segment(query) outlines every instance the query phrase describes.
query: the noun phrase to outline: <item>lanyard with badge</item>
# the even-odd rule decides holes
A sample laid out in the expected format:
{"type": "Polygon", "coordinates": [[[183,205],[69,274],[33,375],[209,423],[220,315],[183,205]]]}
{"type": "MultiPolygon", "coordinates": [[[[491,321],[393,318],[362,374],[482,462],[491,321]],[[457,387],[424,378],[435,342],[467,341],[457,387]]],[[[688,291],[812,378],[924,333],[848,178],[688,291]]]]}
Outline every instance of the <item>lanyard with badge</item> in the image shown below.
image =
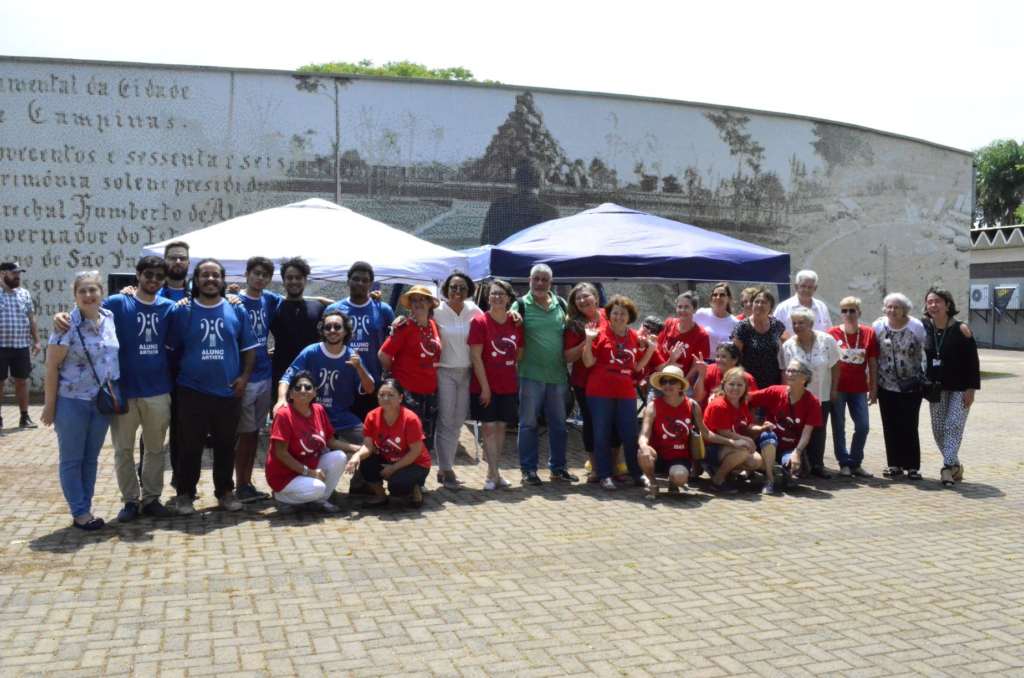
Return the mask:
{"type": "Polygon", "coordinates": [[[948,325],[944,328],[942,337],[940,342],[937,335],[937,329],[932,322],[931,327],[933,342],[936,347],[936,356],[932,361],[932,367],[941,367],[942,363],[941,356],[942,347],[944,344],[946,338],[950,332],[952,325],[948,325]]]}

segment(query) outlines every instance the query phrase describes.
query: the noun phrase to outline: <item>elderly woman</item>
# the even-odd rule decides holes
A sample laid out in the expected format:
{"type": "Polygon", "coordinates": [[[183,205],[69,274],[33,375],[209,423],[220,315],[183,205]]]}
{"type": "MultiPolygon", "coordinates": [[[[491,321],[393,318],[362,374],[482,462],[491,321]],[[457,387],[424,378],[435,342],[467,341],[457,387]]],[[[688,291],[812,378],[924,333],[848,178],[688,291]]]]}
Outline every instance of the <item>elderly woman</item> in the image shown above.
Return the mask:
{"type": "MultiPolygon", "coordinates": [[[[731,315],[733,295],[729,283],[719,282],[713,287],[710,297],[710,308],[700,308],[694,314],[694,321],[708,333],[711,348],[717,347],[721,343],[729,340],[735,327],[739,323],[738,319],[731,315]]],[[[706,358],[710,357],[710,353],[705,355],[706,358]]]]}
{"type": "Polygon", "coordinates": [[[859,324],[861,313],[861,300],[851,296],[840,301],[840,310],[843,323],[832,328],[827,332],[838,342],[840,353],[840,377],[836,396],[832,403],[832,432],[835,457],[841,468],[841,476],[874,477],[862,466],[865,445],[869,429],[869,405],[877,402],[878,345],[873,328],[859,324]],[[848,450],[846,445],[845,430],[845,416],[848,407],[854,425],[854,433],[848,450]]]}
{"type": "Polygon", "coordinates": [[[955,317],[959,311],[950,291],[933,286],[925,296],[925,341],[926,373],[928,378],[937,383],[940,393],[938,401],[931,401],[929,405],[934,439],[942,454],[944,463],[939,476],[944,487],[951,487],[963,477],[963,466],[959,459],[959,450],[968,415],[975,398],[975,391],[980,388],[980,363],[976,344],[973,337],[967,337],[958,329],[961,324],[955,317]]]}
{"type": "Polygon", "coordinates": [[[752,315],[753,299],[754,295],[761,289],[757,287],[747,287],[741,293],[741,305],[743,309],[743,312],[736,316],[737,321],[741,321],[751,316],[752,315]]]}
{"type": "Polygon", "coordinates": [[[882,474],[890,478],[901,476],[905,471],[911,479],[920,479],[920,441],[918,431],[921,402],[920,379],[923,375],[921,367],[925,334],[923,324],[910,316],[913,305],[905,295],[893,292],[883,299],[884,316],[875,321],[873,328],[879,346],[878,369],[878,399],[888,466],[882,474]]]}
{"type": "Polygon", "coordinates": [[[488,298],[489,312],[473,319],[469,331],[468,340],[474,372],[470,384],[471,399],[470,408],[472,418],[482,424],[484,454],[488,469],[484,490],[493,490],[499,487],[509,487],[511,483],[500,475],[500,461],[504,446],[507,425],[517,423],[518,383],[516,364],[521,359],[524,348],[524,338],[521,330],[509,316],[508,309],[517,297],[509,282],[495,279],[489,286],[488,298]]]}
{"type": "Polygon", "coordinates": [[[470,405],[470,383],[473,370],[470,348],[467,341],[473,319],[483,316],[483,312],[470,300],[475,293],[475,285],[468,275],[457,271],[449,276],[441,286],[441,294],[445,299],[434,312],[433,318],[439,330],[442,347],[440,363],[437,375],[438,411],[434,444],[439,465],[438,479],[448,490],[457,490],[462,483],[453,469],[453,462],[458,447],[460,430],[466,421],[470,405]]]}
{"type": "MultiPolygon", "coordinates": [[[[717,388],[721,385],[724,375],[732,369],[739,366],[741,355],[739,348],[735,342],[728,340],[718,344],[715,353],[715,362],[707,367],[704,377],[698,381],[694,388],[694,396],[704,411],[717,388]]],[[[744,370],[743,374],[748,386],[747,391],[751,392],[758,389],[754,377],[744,370]]]]}
{"type": "Polygon", "coordinates": [[[791,312],[790,317],[795,335],[782,344],[779,354],[779,365],[781,376],[785,378],[787,367],[794,358],[800,358],[811,364],[814,374],[809,390],[820,402],[822,425],[815,430],[807,449],[807,460],[815,477],[826,479],[832,477],[824,466],[824,451],[827,437],[825,428],[831,411],[831,403],[835,400],[841,373],[839,345],[833,336],[813,329],[817,317],[811,309],[799,307],[791,312]]]}
{"type": "Polygon", "coordinates": [[[685,395],[689,385],[682,370],[674,365],[652,375],[652,381],[664,397],[653,399],[645,408],[643,422],[638,442],[639,447],[638,462],[646,477],[649,487],[646,499],[651,502],[658,497],[659,491],[656,475],[667,475],[670,491],[678,491],[686,485],[693,466],[689,444],[691,431],[695,425],[706,443],[713,440],[725,441],[705,428],[699,405],[685,395]]]}
{"type": "Polygon", "coordinates": [[[45,403],[41,418],[45,426],[55,425],[59,450],[59,470],[62,489],[73,519],[72,527],[90,531],[100,529],[104,524],[103,519],[94,516],[91,511],[98,465],[98,456],[109,428],[110,415],[99,412],[97,401],[100,385],[120,378],[118,356],[119,346],[112,313],[100,306],[104,296],[104,283],[99,271],[77,273],[73,283],[73,293],[76,306],[70,317],[71,329],[63,334],[51,333],[45,364],[45,403]]]}
{"type": "Polygon", "coordinates": [[[766,423],[772,424],[772,428],[761,433],[758,444],[765,468],[766,483],[762,490],[763,495],[774,494],[776,481],[789,485],[793,478],[809,473],[810,466],[804,455],[815,429],[823,427],[820,402],[807,388],[813,382],[815,372],[810,363],[801,358],[793,358],[785,370],[787,385],[775,385],[750,394],[750,405],[766,408],[766,423]],[[775,463],[777,456],[781,464],[775,463]]]}
{"type": "Polygon", "coordinates": [[[428,287],[417,284],[399,298],[401,305],[411,311],[411,321],[403,323],[395,328],[378,353],[380,363],[403,387],[404,405],[420,420],[424,436],[424,446],[428,451],[434,436],[438,408],[437,377],[442,351],[442,346],[438,328],[432,317],[434,310],[441,304],[428,287]]]}
{"type": "Polygon", "coordinates": [[[616,429],[623,445],[628,471],[637,485],[646,486],[647,482],[637,462],[638,440],[636,409],[636,394],[633,382],[633,373],[642,371],[657,349],[654,343],[638,337],[637,332],[627,326],[638,319],[637,307],[626,297],[616,294],[604,307],[609,323],[602,329],[596,322],[586,325],[586,342],[583,352],[583,363],[592,369],[587,384],[587,400],[594,422],[594,437],[597,471],[605,490],[614,490],[612,450],[612,430],[616,429]]]}
{"type": "Polygon", "coordinates": [[[301,506],[307,506],[324,513],[336,513],[341,510],[329,501],[340,479],[346,464],[343,441],[335,438],[335,430],[324,407],[315,402],[317,391],[315,379],[309,371],[302,370],[292,374],[287,385],[287,403],[278,409],[274,417],[270,435],[271,447],[265,466],[266,481],[273,491],[279,513],[291,513],[301,506]]]}
{"type": "Polygon", "coordinates": [[[741,366],[754,378],[760,390],[779,383],[778,354],[781,342],[787,339],[789,335],[783,323],[769,314],[775,303],[775,297],[766,288],[759,288],[754,295],[751,303],[752,314],[739,323],[733,332],[732,339],[741,351],[741,366]]]}
{"type": "Polygon", "coordinates": [[[415,413],[403,406],[404,390],[397,380],[388,378],[382,381],[378,391],[379,407],[370,412],[364,423],[364,440],[361,448],[346,465],[345,472],[352,475],[358,470],[374,492],[375,498],[364,501],[363,508],[375,508],[389,504],[389,495],[397,497],[409,497],[414,508],[420,507],[423,502],[421,487],[429,475],[431,463],[430,455],[423,443],[424,435],[419,419],[415,413]],[[383,488],[386,480],[387,491],[383,488]]]}
{"type": "Polygon", "coordinates": [[[667,319],[663,330],[658,336],[657,346],[658,350],[657,360],[658,372],[669,366],[677,366],[684,370],[687,381],[692,385],[698,370],[698,365],[711,355],[710,340],[707,331],[695,322],[694,316],[699,306],[699,295],[693,291],[688,291],[679,295],[676,300],[677,317],[667,319]]]}

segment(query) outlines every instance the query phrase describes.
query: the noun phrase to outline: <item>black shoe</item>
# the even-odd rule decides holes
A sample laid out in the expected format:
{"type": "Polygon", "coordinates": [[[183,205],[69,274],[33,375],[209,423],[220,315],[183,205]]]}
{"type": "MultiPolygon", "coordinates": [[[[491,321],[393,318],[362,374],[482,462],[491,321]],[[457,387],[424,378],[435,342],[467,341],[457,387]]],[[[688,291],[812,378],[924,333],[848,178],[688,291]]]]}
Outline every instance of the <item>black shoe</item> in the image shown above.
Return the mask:
{"type": "Polygon", "coordinates": [[[522,471],[522,483],[526,485],[541,485],[542,481],[539,477],[535,471],[522,471]]]}
{"type": "Polygon", "coordinates": [[[811,473],[812,476],[823,479],[831,479],[832,475],[822,466],[819,466],[812,468],[811,473]]]}
{"type": "MultiPolygon", "coordinates": [[[[30,417],[28,412],[22,412],[20,419],[20,428],[29,428],[34,429],[39,427],[30,417]]],[[[2,421],[0,421],[0,428],[2,428],[2,421]]]]}
{"type": "Polygon", "coordinates": [[[168,517],[171,515],[169,510],[160,503],[159,499],[155,499],[142,507],[142,513],[147,516],[154,517],[168,517]]]}
{"type": "Polygon", "coordinates": [[[564,468],[560,468],[556,469],[551,469],[550,476],[551,480],[561,480],[574,483],[574,482],[578,482],[579,478],[564,468]]]}

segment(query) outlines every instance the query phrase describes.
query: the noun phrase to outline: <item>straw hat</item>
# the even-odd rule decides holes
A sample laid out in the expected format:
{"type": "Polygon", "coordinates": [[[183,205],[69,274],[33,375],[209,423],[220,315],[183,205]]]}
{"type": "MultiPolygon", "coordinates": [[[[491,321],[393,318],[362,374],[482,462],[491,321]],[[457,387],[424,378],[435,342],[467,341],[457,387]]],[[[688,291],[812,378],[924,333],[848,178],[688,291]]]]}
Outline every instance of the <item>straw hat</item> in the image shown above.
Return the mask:
{"type": "Polygon", "coordinates": [[[669,366],[651,377],[651,384],[660,391],[662,382],[666,379],[676,380],[682,383],[682,391],[688,390],[690,385],[686,378],[683,370],[676,366],[669,366]]]}
{"type": "Polygon", "coordinates": [[[410,297],[413,295],[419,295],[427,297],[431,300],[431,307],[436,309],[440,305],[440,301],[436,297],[431,289],[423,285],[414,285],[404,294],[400,298],[401,305],[405,308],[411,310],[410,297]]]}

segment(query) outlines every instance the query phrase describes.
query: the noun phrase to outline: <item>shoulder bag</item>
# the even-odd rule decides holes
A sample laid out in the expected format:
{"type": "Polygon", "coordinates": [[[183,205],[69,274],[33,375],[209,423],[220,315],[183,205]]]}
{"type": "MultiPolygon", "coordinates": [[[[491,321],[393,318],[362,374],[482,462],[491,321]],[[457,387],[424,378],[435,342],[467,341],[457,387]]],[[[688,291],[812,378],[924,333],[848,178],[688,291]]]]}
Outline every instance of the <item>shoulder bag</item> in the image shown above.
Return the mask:
{"type": "Polygon", "coordinates": [[[81,332],[79,323],[76,327],[84,351],[99,387],[97,398],[97,408],[101,414],[109,415],[118,414],[126,414],[129,410],[127,400],[123,398],[119,380],[108,380],[104,382],[100,380],[81,332]]]}
{"type": "Polygon", "coordinates": [[[699,423],[697,420],[698,407],[693,398],[689,399],[693,424],[690,429],[689,444],[690,457],[692,461],[702,461],[705,457],[705,448],[703,439],[700,433],[699,423]]]}

